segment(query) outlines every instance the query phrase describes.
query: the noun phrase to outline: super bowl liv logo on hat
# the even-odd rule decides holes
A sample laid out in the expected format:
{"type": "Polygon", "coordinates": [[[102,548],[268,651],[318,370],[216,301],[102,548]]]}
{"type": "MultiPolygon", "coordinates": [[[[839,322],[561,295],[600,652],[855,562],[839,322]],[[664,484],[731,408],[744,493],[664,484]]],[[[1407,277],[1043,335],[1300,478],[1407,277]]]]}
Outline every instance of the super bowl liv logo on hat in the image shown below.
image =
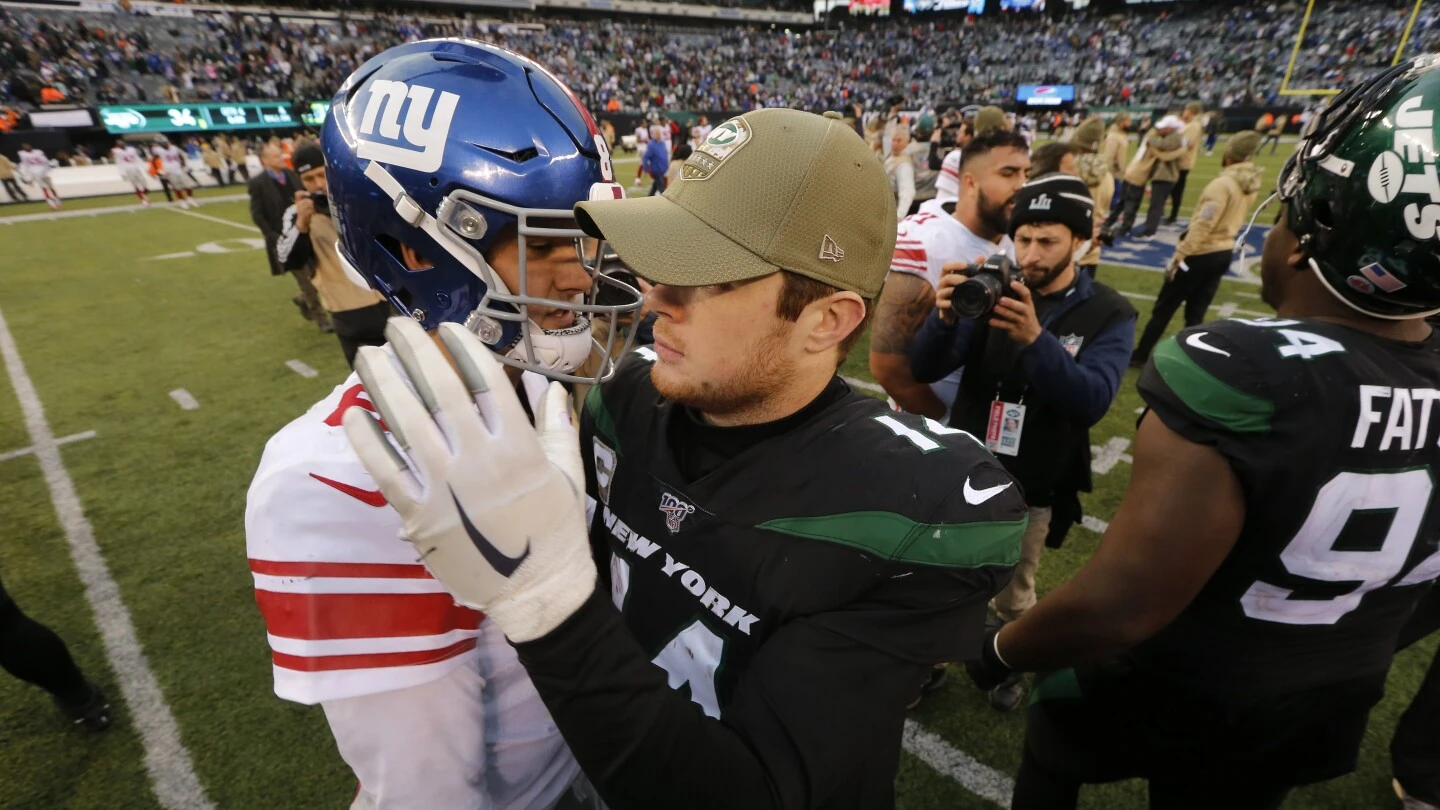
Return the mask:
{"type": "Polygon", "coordinates": [[[744,119],[737,117],[715,127],[706,139],[692,154],[686,161],[682,169],[681,177],[685,180],[704,180],[709,178],[720,166],[724,161],[734,154],[751,139],[752,131],[744,119]]]}

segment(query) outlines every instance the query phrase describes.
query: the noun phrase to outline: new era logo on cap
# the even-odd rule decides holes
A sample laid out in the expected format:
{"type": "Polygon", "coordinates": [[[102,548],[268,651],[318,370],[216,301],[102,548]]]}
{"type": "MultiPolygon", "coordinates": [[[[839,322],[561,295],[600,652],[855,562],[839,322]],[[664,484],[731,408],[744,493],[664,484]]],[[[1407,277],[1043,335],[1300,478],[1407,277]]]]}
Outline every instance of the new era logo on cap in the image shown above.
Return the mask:
{"type": "Polygon", "coordinates": [[[845,257],[845,251],[828,234],[823,237],[819,259],[840,263],[845,257]]]}

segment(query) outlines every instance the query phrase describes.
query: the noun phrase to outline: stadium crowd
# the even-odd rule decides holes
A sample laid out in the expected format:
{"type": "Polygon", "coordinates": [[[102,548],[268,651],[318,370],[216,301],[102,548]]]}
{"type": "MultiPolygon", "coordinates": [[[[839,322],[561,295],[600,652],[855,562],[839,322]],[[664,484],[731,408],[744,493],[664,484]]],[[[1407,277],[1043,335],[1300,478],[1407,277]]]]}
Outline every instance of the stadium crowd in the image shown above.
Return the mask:
{"type": "MultiPolygon", "coordinates": [[[[542,28],[454,18],[389,15],[316,21],[199,12],[193,18],[47,12],[0,13],[0,103],[35,102],[42,86],[65,98],[95,103],[326,98],[341,79],[370,56],[396,43],[428,36],[470,36],[505,45],[553,67],[597,111],[645,112],[654,109],[740,110],[771,106],[832,109],[859,104],[872,110],[893,93],[939,101],[983,102],[1010,99],[1020,83],[1074,83],[1081,103],[1104,106],[1166,106],[1196,98],[1214,107],[1275,103],[1302,13],[1303,3],[1216,7],[1206,4],[1165,14],[1042,16],[898,18],[869,24],[801,30],[761,27],[691,27],[623,19],[581,21],[530,14],[516,19],[544,24],[542,28]]],[[[1292,83],[1336,87],[1390,61],[1408,16],[1404,3],[1369,3],[1339,0],[1323,5],[1311,23],[1292,83]]],[[[1440,12],[1427,7],[1417,19],[1408,52],[1440,50],[1440,12]]]]}

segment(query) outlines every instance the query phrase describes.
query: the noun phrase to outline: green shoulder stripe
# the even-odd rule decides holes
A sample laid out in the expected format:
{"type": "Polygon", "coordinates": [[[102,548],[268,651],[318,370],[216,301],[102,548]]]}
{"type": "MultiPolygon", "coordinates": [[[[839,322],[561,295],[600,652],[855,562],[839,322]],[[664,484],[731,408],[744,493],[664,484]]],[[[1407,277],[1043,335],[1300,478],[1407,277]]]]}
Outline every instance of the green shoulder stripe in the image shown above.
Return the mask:
{"type": "Polygon", "coordinates": [[[592,385],[587,393],[585,403],[585,410],[589,412],[593,420],[597,432],[606,438],[616,452],[620,452],[615,424],[605,405],[601,392],[601,385],[592,385]]]}
{"type": "Polygon", "coordinates": [[[1196,413],[1236,433],[1268,433],[1274,412],[1274,404],[1265,397],[1240,391],[1209,373],[1191,358],[1180,346],[1176,338],[1172,337],[1161,342],[1154,352],[1154,366],[1166,384],[1184,404],[1196,413]]]}
{"type": "Polygon", "coordinates": [[[943,567],[972,568],[987,566],[1013,566],[1019,561],[1021,540],[1029,519],[953,524],[932,524],[920,523],[893,512],[869,511],[803,518],[784,518],[768,521],[757,527],[796,536],[838,543],[890,560],[943,567]]]}

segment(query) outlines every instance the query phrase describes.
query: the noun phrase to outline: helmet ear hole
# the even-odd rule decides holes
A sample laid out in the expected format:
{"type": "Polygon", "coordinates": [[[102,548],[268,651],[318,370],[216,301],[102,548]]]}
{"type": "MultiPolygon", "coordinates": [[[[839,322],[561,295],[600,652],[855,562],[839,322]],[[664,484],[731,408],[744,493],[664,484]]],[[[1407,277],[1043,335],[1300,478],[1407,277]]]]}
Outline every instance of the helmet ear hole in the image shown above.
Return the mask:
{"type": "Polygon", "coordinates": [[[1334,217],[1331,204],[1328,200],[1317,200],[1312,203],[1312,217],[1316,224],[1327,230],[1333,230],[1335,227],[1334,217]]]}

